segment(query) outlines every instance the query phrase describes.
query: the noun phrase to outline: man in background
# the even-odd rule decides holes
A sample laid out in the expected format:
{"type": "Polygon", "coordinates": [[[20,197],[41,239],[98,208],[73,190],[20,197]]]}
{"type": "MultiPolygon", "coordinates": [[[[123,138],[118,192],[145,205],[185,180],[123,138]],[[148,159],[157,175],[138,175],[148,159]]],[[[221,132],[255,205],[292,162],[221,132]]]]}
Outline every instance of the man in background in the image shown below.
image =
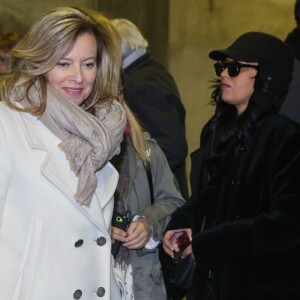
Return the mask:
{"type": "Polygon", "coordinates": [[[294,14],[297,26],[293,30],[293,31],[289,33],[285,41],[290,47],[294,52],[296,58],[294,64],[294,76],[290,84],[288,93],[286,99],[282,105],[280,111],[280,113],[285,115],[297,122],[300,123],[300,0],[296,0],[294,8],[294,14]]]}
{"type": "Polygon", "coordinates": [[[148,131],[161,147],[176,178],[181,192],[184,198],[188,197],[185,161],[187,154],[187,143],[185,133],[185,109],[182,103],[175,81],[166,68],[157,61],[150,53],[147,49],[148,43],[142,35],[138,28],[133,23],[126,19],[114,19],[112,22],[120,35],[122,44],[122,60],[124,73],[125,87],[124,91],[126,100],[128,105],[135,114],[140,122],[144,130],[148,131]]]}

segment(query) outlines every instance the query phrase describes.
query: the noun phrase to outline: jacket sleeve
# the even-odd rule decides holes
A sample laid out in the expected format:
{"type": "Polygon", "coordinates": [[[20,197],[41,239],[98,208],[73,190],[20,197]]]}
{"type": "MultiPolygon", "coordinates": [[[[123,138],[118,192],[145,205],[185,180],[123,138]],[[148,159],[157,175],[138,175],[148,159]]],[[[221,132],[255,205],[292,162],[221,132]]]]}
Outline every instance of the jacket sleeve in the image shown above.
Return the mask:
{"type": "MultiPolygon", "coordinates": [[[[204,159],[205,155],[204,146],[191,153],[191,160],[192,164],[190,177],[191,189],[193,193],[190,198],[188,202],[184,205],[180,207],[173,213],[170,221],[167,226],[166,231],[170,230],[188,228],[192,228],[193,224],[193,205],[189,205],[192,203],[196,203],[199,192],[203,183],[200,179],[200,175],[202,172],[202,168],[204,164],[204,159]]],[[[199,216],[199,222],[202,223],[203,216],[199,216]]]]}
{"type": "Polygon", "coordinates": [[[8,187],[11,170],[10,165],[10,155],[11,151],[9,150],[7,141],[5,133],[3,127],[2,123],[0,121],[0,141],[1,139],[0,146],[0,198],[0,227],[1,225],[3,216],[3,212],[5,204],[8,187]]]}
{"type": "MultiPolygon", "coordinates": [[[[277,142],[273,144],[274,153],[270,153],[270,157],[265,159],[270,159],[270,196],[271,202],[264,212],[252,218],[243,218],[237,219],[231,222],[225,222],[199,233],[194,235],[192,245],[194,254],[198,264],[202,270],[208,270],[221,265],[246,258],[250,256],[260,256],[274,254],[288,251],[300,245],[300,135],[299,130],[292,133],[279,134],[277,138],[277,142]]],[[[258,199],[253,199],[254,203],[258,199]]]]}
{"type": "Polygon", "coordinates": [[[151,142],[151,157],[150,155],[151,163],[151,169],[154,193],[154,204],[145,209],[138,214],[142,216],[145,216],[150,223],[153,229],[153,236],[154,240],[158,241],[162,239],[163,234],[167,224],[170,219],[171,215],[175,210],[178,206],[179,207],[184,204],[185,201],[176,187],[173,174],[171,171],[165,156],[162,151],[159,147],[155,142],[151,142]]]}

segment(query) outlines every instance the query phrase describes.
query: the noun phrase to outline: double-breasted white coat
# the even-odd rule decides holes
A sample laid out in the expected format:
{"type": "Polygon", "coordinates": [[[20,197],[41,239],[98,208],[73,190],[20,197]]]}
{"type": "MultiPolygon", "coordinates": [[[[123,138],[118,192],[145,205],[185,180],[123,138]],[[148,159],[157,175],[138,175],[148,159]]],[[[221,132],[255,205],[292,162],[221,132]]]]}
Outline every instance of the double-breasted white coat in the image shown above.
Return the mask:
{"type": "Polygon", "coordinates": [[[77,186],[77,177],[70,170],[69,163],[64,154],[57,146],[61,141],[46,128],[37,118],[25,113],[20,113],[9,109],[5,104],[0,102],[0,300],[64,300],[79,299],[83,300],[110,299],[117,300],[121,298],[118,285],[112,270],[110,227],[113,204],[113,195],[117,184],[118,173],[108,162],[97,174],[98,185],[89,208],[81,205],[75,201],[74,196],[77,186]]]}

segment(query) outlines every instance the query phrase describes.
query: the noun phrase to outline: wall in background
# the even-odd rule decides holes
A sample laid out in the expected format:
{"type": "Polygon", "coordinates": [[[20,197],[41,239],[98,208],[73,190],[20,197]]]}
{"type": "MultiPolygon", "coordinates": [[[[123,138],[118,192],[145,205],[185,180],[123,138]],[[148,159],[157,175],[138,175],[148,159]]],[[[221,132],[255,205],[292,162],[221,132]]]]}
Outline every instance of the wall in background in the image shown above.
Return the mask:
{"type": "MultiPolygon", "coordinates": [[[[271,33],[282,39],[292,30],[295,25],[293,12],[294,0],[62,0],[0,0],[0,31],[15,30],[25,33],[28,28],[39,14],[55,6],[70,5],[98,9],[110,17],[115,18],[125,17],[136,23],[148,40],[152,54],[168,67],[178,84],[187,113],[186,123],[188,144],[190,153],[199,146],[199,135],[203,126],[213,113],[213,107],[209,103],[211,90],[209,81],[214,78],[213,63],[208,57],[209,50],[225,48],[239,35],[248,31],[263,31],[271,33]]],[[[190,169],[189,158],[188,160],[188,174],[190,169]]]]}
{"type": "Polygon", "coordinates": [[[24,34],[38,16],[43,13],[54,7],[61,6],[79,6],[84,7],[91,8],[95,7],[95,0],[29,0],[0,0],[0,32],[8,31],[12,30],[17,31],[24,34]]]}
{"type": "Polygon", "coordinates": [[[169,2],[173,0],[123,0],[98,0],[96,3],[96,9],[104,13],[111,18],[124,18],[128,19],[137,25],[149,43],[149,49],[154,56],[165,65],[168,65],[168,57],[169,13],[169,2]]]}
{"type": "Polygon", "coordinates": [[[114,18],[127,18],[137,24],[149,42],[151,52],[163,63],[166,65],[168,64],[168,42],[169,6],[169,0],[106,0],[18,0],[0,0],[0,32],[11,31],[17,31],[24,34],[37,17],[44,12],[54,7],[61,6],[74,6],[99,10],[109,17],[114,18]]]}

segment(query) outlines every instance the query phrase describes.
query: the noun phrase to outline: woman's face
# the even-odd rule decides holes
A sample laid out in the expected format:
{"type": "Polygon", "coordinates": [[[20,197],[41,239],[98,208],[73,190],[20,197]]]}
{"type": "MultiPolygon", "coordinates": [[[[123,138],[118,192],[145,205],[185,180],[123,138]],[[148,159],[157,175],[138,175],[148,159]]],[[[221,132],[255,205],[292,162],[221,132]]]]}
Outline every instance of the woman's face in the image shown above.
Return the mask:
{"type": "MultiPolygon", "coordinates": [[[[246,110],[250,98],[254,91],[254,87],[255,77],[257,73],[257,69],[250,67],[242,67],[239,74],[235,77],[231,77],[229,76],[227,68],[222,71],[220,75],[221,79],[220,88],[222,92],[222,97],[223,101],[236,107],[238,115],[242,113],[246,110]]],[[[256,66],[259,64],[257,63],[251,63],[240,61],[237,62],[244,64],[256,66]]],[[[233,59],[227,58],[224,62],[229,62],[233,59]]]]}
{"type": "Polygon", "coordinates": [[[66,97],[77,105],[81,105],[90,95],[96,78],[97,70],[97,66],[96,62],[97,58],[97,45],[94,33],[86,32],[79,35],[71,51],[56,64],[51,70],[46,73],[46,77],[48,84],[66,96],[66,97]]]}

